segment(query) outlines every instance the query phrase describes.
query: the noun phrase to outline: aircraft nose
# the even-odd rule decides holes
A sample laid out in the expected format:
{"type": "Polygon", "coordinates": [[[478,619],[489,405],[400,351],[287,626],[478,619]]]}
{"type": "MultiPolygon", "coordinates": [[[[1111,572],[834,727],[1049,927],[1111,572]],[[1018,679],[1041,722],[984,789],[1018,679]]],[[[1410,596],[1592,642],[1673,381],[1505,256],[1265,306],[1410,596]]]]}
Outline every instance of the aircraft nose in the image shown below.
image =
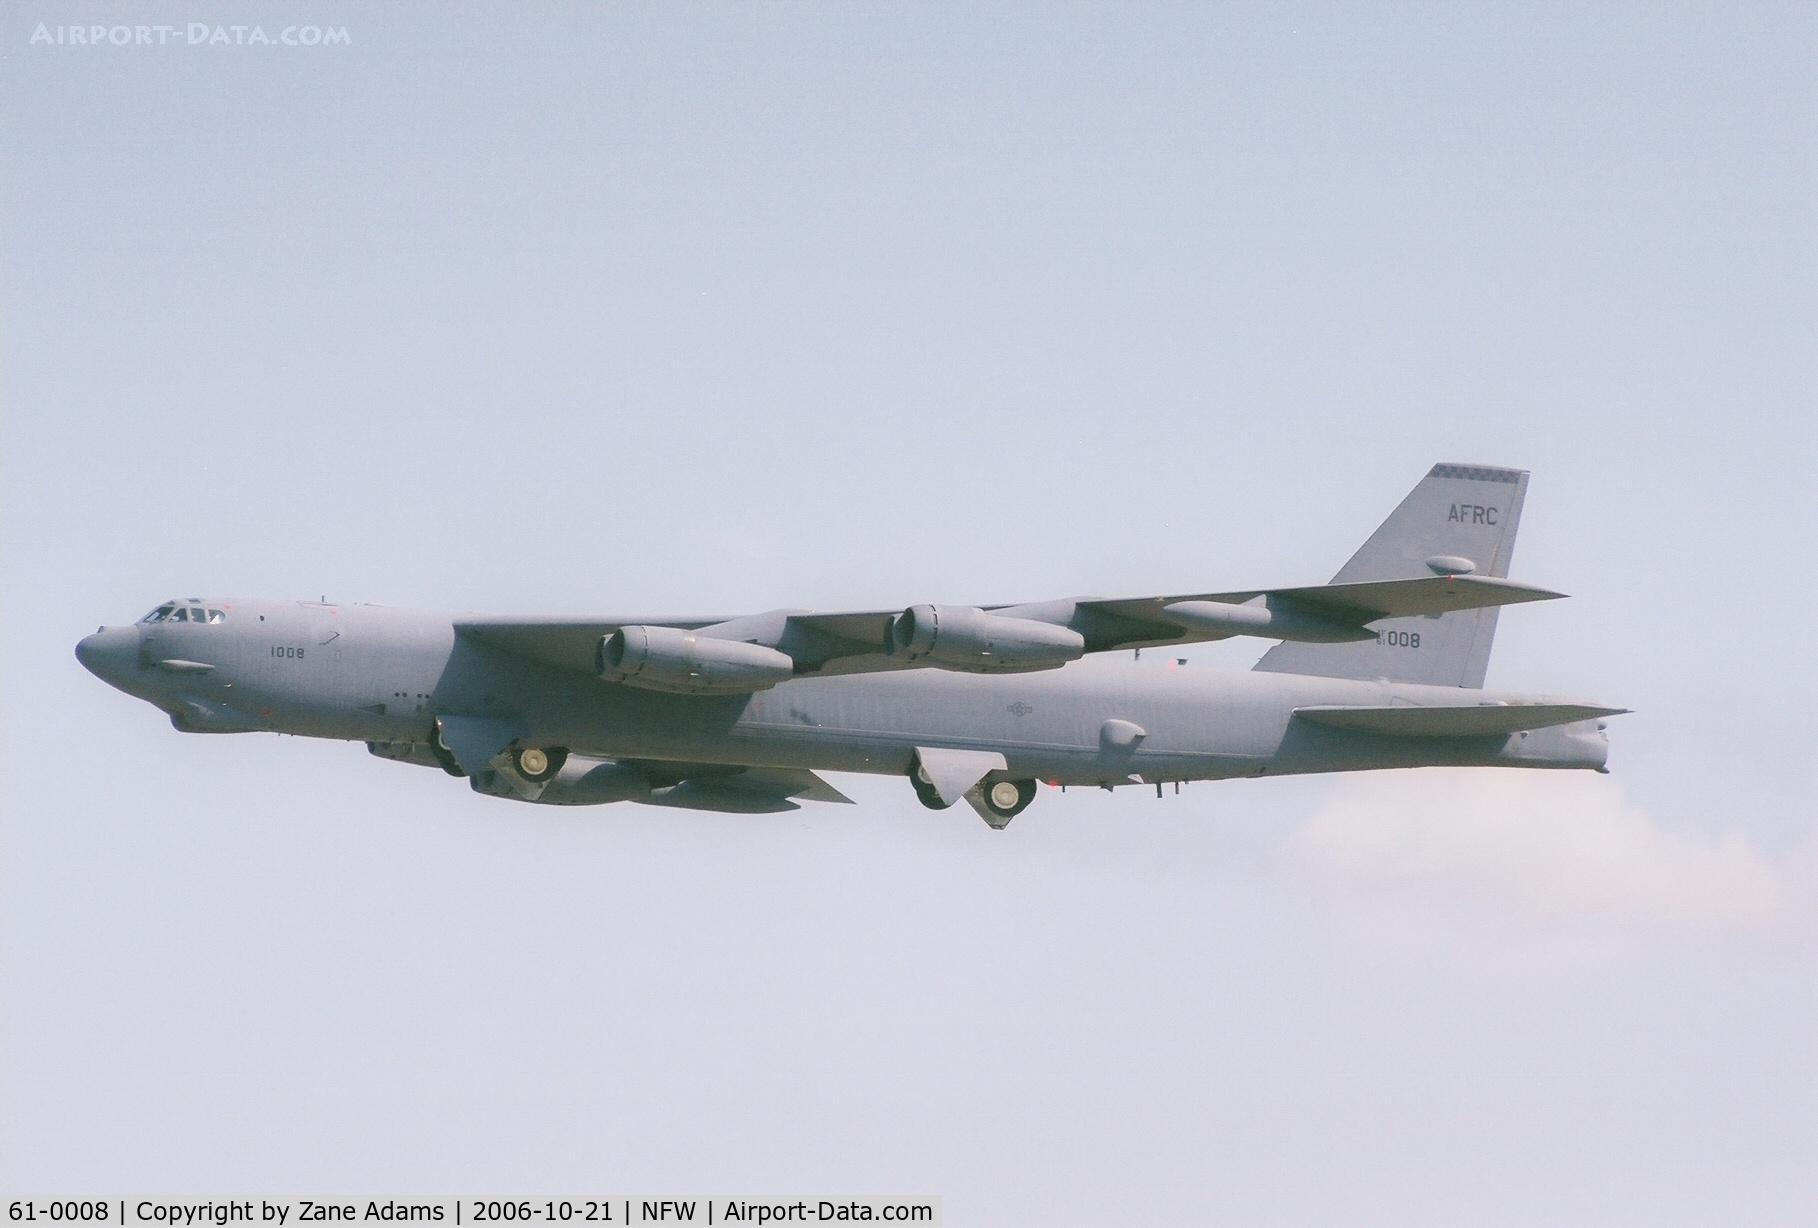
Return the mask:
{"type": "Polygon", "coordinates": [[[126,627],[104,627],[81,640],[76,647],[76,656],[84,667],[111,685],[120,686],[138,670],[139,631],[136,626],[126,627]]]}

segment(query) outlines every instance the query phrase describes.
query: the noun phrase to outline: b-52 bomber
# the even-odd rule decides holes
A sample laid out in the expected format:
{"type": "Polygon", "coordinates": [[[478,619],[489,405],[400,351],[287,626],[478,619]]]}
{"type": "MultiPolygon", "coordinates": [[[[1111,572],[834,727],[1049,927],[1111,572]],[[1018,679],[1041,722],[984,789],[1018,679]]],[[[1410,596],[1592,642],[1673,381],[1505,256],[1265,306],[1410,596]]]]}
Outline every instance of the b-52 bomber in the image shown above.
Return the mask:
{"type": "Polygon", "coordinates": [[[1582,701],[1482,690],[1500,607],[1563,596],[1506,578],[1530,475],[1514,469],[1439,463],[1327,585],[1127,598],[1081,597],[1002,606],[923,604],[900,610],[844,612],[787,610],[733,617],[491,617],[304,601],[168,600],[134,625],[102,628],[76,646],[81,663],[111,685],[163,709],[180,732],[270,732],[366,742],[373,755],[465,776],[479,793],[537,804],[586,805],[621,801],[736,813],[792,811],[800,800],[848,802],[818,771],[902,775],[925,805],[942,810],[963,799],[996,829],[1029,806],[1041,781],[1060,786],[1174,786],[1186,781],[1438,765],[1606,769],[1606,718],[1626,710],[1582,701]],[[1249,672],[1174,667],[1139,652],[1238,636],[1279,640],[1249,672]]]}

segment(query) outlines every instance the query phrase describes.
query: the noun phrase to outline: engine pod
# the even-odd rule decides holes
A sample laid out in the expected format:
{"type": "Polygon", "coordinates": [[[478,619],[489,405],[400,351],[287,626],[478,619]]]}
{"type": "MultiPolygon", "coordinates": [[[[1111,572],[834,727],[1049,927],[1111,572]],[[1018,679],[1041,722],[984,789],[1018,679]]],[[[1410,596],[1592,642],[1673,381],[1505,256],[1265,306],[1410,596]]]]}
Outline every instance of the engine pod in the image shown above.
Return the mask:
{"type": "Polygon", "coordinates": [[[894,646],[910,660],[947,668],[985,672],[1055,668],[1080,658],[1085,652],[1085,637],[1070,628],[1032,620],[994,615],[973,607],[919,605],[910,607],[895,619],[891,629],[894,646]]]}
{"type": "Polygon", "coordinates": [[[602,638],[596,653],[596,667],[602,679],[642,688],[675,693],[750,693],[771,687],[794,676],[794,660],[785,653],[762,645],[708,637],[676,627],[625,626],[602,638]]]}

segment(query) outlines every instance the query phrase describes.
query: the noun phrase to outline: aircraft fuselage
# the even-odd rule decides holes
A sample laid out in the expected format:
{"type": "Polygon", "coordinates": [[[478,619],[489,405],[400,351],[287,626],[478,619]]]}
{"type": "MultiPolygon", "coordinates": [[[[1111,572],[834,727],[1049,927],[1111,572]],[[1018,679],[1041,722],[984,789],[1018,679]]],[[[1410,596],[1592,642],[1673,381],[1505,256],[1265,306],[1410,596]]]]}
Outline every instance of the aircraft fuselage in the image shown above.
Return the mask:
{"type": "Polygon", "coordinates": [[[1535,698],[1471,689],[1173,665],[1172,659],[1090,658],[1055,669],[1006,674],[975,674],[935,668],[797,678],[749,695],[682,695],[637,689],[491,648],[458,633],[451,615],[374,606],[234,599],[201,603],[223,614],[219,621],[104,627],[77,648],[82,663],[109,683],[163,709],[184,732],[266,731],[385,744],[425,743],[442,717],[507,720],[521,732],[517,745],[556,747],[596,757],[905,775],[919,747],[1002,753],[1008,766],[992,776],[1082,785],[1163,782],[1444,764],[1603,769],[1608,747],[1601,720],[1479,736],[1393,737],[1296,720],[1295,710],[1326,705],[1452,707],[1530,702],[1535,698]]]}

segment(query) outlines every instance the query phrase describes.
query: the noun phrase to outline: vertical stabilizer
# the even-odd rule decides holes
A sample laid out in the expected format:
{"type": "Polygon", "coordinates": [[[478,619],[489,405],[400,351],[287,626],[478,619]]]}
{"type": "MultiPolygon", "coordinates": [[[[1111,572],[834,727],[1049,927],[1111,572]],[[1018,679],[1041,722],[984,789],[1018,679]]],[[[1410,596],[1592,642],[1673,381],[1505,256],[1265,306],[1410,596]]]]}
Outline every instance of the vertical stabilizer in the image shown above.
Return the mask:
{"type": "MultiPolygon", "coordinates": [[[[1472,575],[1507,577],[1529,476],[1528,471],[1457,464],[1437,464],[1335,576],[1333,584],[1441,575],[1467,561],[1472,575]]],[[[1388,619],[1372,624],[1377,640],[1335,644],[1284,642],[1269,650],[1255,666],[1256,670],[1355,679],[1371,679],[1477,688],[1483,685],[1497,621],[1497,608],[1456,611],[1444,615],[1388,619]]]]}

